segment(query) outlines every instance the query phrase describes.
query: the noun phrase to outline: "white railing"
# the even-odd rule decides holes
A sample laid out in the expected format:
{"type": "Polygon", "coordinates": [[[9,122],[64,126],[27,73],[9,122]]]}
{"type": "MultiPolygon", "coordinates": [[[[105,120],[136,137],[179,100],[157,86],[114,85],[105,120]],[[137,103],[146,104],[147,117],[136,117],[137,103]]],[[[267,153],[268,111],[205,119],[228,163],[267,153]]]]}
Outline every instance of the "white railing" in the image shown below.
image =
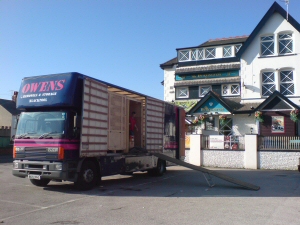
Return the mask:
{"type": "Polygon", "coordinates": [[[258,137],[258,139],[259,147],[258,145],[259,150],[300,150],[300,137],[296,136],[297,137],[292,137],[274,136],[267,136],[263,137],[258,137]]]}
{"type": "MultiPolygon", "coordinates": [[[[245,141],[244,136],[228,136],[220,135],[220,137],[224,136],[224,141],[221,141],[224,143],[221,145],[225,147],[222,149],[240,150],[244,150],[245,148],[245,141]]],[[[204,149],[211,149],[210,146],[210,136],[208,135],[202,135],[202,139],[201,148],[204,149]]]]}

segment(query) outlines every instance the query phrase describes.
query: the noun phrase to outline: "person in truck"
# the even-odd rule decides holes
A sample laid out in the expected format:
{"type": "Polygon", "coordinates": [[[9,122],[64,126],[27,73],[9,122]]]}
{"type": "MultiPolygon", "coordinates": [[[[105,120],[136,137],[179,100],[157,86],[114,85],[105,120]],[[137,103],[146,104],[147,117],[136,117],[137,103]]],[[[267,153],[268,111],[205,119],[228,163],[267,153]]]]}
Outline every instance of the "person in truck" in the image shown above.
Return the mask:
{"type": "Polygon", "coordinates": [[[136,129],[137,132],[138,130],[138,128],[136,124],[136,118],[135,120],[136,113],[134,112],[133,111],[130,117],[130,130],[129,128],[130,133],[129,131],[130,136],[134,136],[134,130],[136,129]]]}

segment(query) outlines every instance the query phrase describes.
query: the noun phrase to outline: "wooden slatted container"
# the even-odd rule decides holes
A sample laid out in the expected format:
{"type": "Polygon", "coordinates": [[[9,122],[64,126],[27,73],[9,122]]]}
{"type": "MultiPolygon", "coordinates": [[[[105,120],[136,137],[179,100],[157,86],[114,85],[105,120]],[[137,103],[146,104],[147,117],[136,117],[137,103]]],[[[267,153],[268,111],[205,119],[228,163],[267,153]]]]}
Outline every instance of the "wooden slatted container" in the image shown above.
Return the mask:
{"type": "Polygon", "coordinates": [[[80,148],[80,155],[83,157],[91,157],[96,156],[103,155],[107,154],[108,132],[108,94],[106,85],[89,78],[84,78],[83,98],[82,121],[81,139],[80,148]]]}
{"type": "Polygon", "coordinates": [[[162,152],[163,148],[164,125],[164,111],[165,109],[164,102],[148,97],[147,96],[146,103],[146,148],[148,152],[162,152]]]}
{"type": "Polygon", "coordinates": [[[110,92],[109,93],[109,119],[108,140],[108,150],[115,152],[120,151],[125,151],[126,149],[126,143],[127,139],[126,130],[128,122],[127,121],[127,111],[126,96],[122,96],[122,95],[110,92]]]}

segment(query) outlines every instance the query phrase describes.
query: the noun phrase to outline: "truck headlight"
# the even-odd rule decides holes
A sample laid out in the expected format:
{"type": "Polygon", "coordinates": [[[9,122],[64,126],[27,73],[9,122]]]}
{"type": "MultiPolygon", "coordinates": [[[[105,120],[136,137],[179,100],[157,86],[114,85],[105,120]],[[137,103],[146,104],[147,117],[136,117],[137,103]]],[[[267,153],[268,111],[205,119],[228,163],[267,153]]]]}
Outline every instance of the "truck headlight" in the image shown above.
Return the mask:
{"type": "Polygon", "coordinates": [[[55,147],[56,148],[47,148],[47,152],[50,153],[58,153],[59,148],[55,147]]]}
{"type": "Polygon", "coordinates": [[[13,167],[16,169],[18,169],[18,162],[13,162],[13,167]]]}
{"type": "Polygon", "coordinates": [[[15,151],[18,152],[23,152],[25,148],[23,147],[15,147],[15,151]]]}
{"type": "Polygon", "coordinates": [[[55,166],[56,170],[62,170],[62,164],[56,164],[55,166]]]}

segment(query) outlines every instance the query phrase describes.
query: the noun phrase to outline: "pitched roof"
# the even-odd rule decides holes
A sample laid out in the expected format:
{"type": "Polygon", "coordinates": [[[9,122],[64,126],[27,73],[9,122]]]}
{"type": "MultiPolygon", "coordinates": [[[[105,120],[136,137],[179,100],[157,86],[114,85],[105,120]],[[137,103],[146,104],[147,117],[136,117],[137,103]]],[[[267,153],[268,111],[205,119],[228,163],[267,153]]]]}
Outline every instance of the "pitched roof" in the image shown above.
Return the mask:
{"type": "MultiPolygon", "coordinates": [[[[292,108],[289,108],[289,109],[293,108],[295,109],[299,109],[299,106],[294,103],[285,96],[279,92],[278,91],[274,91],[271,95],[260,104],[256,107],[255,111],[259,111],[263,110],[270,104],[274,104],[274,100],[277,98],[279,98],[281,102],[285,103],[285,105],[290,105],[288,106],[292,108]]],[[[275,102],[278,104],[278,101],[275,102]]]]}
{"type": "Polygon", "coordinates": [[[211,97],[215,98],[219,103],[223,105],[223,107],[231,113],[234,114],[250,113],[254,112],[254,108],[259,104],[257,103],[250,103],[244,104],[246,103],[241,103],[241,98],[239,97],[223,97],[213,91],[210,91],[195,105],[187,112],[189,114],[193,114],[198,109],[211,97]]]}
{"type": "MultiPolygon", "coordinates": [[[[274,2],[270,8],[258,24],[252,32],[244,44],[238,52],[237,55],[238,58],[242,55],[249,46],[259,32],[270,18],[274,13],[278,13],[284,18],[286,18],[287,12],[276,2],[274,2]]],[[[296,29],[300,32],[300,25],[292,16],[288,15],[288,22],[296,29]]]]}
{"type": "Polygon", "coordinates": [[[196,47],[207,47],[212,46],[227,45],[243,43],[247,40],[248,36],[249,35],[244,35],[242,36],[238,36],[226,38],[223,38],[211,39],[205,42],[198,46],[196,47]]]}
{"type": "Polygon", "coordinates": [[[171,68],[176,64],[178,63],[178,58],[176,57],[162,64],[160,64],[161,69],[168,68],[168,67],[171,68]]]}
{"type": "Polygon", "coordinates": [[[20,113],[21,111],[16,109],[16,103],[13,101],[12,100],[0,99],[0,105],[13,115],[16,115],[20,113]]]}

